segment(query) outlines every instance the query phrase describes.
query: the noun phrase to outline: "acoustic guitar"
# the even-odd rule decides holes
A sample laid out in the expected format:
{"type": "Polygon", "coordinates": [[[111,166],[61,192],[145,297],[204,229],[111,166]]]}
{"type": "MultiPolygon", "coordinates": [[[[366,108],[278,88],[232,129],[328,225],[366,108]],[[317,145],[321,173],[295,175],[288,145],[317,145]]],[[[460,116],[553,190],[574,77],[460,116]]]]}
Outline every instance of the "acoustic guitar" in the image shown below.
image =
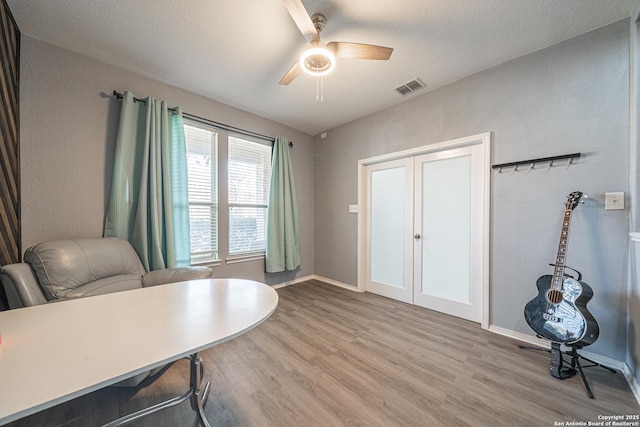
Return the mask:
{"type": "Polygon", "coordinates": [[[558,250],[553,275],[545,275],[538,278],[537,283],[538,295],[527,303],[524,309],[525,318],[530,327],[541,337],[545,338],[555,343],[571,345],[581,347],[592,344],[599,336],[599,327],[595,319],[588,310],[586,305],[593,296],[593,291],[589,285],[581,281],[581,273],[576,280],[565,273],[565,264],[570,223],[573,211],[583,196],[582,192],[575,191],[568,195],[565,207],[564,217],[558,250]]]}

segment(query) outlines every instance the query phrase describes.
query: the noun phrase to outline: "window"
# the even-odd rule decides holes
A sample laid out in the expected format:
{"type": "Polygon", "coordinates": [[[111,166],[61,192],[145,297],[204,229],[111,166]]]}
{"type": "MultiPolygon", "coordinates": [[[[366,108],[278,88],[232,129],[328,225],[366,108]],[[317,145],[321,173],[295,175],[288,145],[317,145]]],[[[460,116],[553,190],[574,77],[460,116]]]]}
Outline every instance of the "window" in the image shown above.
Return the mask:
{"type": "Polygon", "coordinates": [[[267,210],[271,170],[271,144],[253,141],[201,123],[193,120],[185,119],[185,134],[187,154],[189,213],[191,233],[191,260],[192,264],[203,263],[212,263],[226,257],[235,258],[236,262],[251,258],[244,255],[261,255],[265,252],[266,240],[267,210]],[[220,230],[220,226],[228,228],[220,230]]]}
{"type": "Polygon", "coordinates": [[[267,210],[271,170],[271,146],[231,136],[228,139],[228,181],[229,213],[229,254],[234,255],[257,252],[264,252],[266,243],[267,210]]]}
{"type": "Polygon", "coordinates": [[[218,229],[217,171],[218,167],[217,154],[217,130],[191,122],[184,125],[187,152],[188,186],[191,250],[191,263],[205,262],[218,259],[218,229]]]}

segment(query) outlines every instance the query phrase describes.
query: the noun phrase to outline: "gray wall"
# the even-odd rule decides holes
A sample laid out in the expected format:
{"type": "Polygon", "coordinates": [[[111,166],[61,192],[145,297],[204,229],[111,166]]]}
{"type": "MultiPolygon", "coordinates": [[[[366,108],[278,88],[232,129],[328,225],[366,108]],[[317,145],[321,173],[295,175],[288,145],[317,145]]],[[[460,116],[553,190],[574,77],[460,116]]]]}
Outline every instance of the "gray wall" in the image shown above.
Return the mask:
{"type": "MultiPolygon", "coordinates": [[[[640,211],[639,207],[640,185],[640,177],[637,173],[640,169],[640,123],[637,116],[640,111],[640,2],[637,2],[631,15],[630,24],[630,41],[631,45],[630,52],[631,56],[630,61],[631,71],[630,86],[630,115],[632,119],[630,125],[630,191],[632,200],[631,207],[630,230],[637,233],[640,225],[640,211]]],[[[640,241],[637,237],[631,242],[632,250],[630,258],[631,261],[629,291],[628,316],[628,353],[626,362],[637,385],[640,384],[640,340],[638,340],[640,332],[640,241]]]]}
{"type": "MultiPolygon", "coordinates": [[[[356,215],[347,213],[347,206],[357,202],[357,160],[369,157],[485,132],[492,131],[492,164],[578,152],[585,154],[576,165],[549,168],[540,164],[536,169],[514,172],[492,173],[490,276],[490,324],[533,336],[523,317],[523,307],[536,293],[535,282],[540,275],[553,273],[548,263],[555,261],[565,200],[570,191],[581,190],[591,198],[574,212],[567,264],[582,271],[585,282],[593,287],[595,295],[588,307],[601,325],[600,339],[588,350],[623,362],[626,358],[628,211],[604,211],[604,192],[629,190],[629,22],[625,20],[466,78],[383,111],[328,131],[325,139],[315,139],[315,273],[354,286],[357,281],[356,250],[356,215]]],[[[423,76],[428,85],[428,69],[423,76]]]]}
{"type": "Polygon", "coordinates": [[[279,124],[153,80],[119,69],[44,42],[23,35],[21,49],[21,111],[22,231],[24,249],[40,241],[63,238],[101,236],[110,182],[115,139],[120,105],[110,94],[115,89],[121,92],[128,89],[140,97],[153,96],[167,101],[169,105],[181,105],[186,112],[266,135],[284,135],[294,142],[292,154],[301,226],[302,264],[299,272],[264,276],[264,261],[258,261],[215,267],[215,276],[246,278],[277,283],[312,274],[314,269],[313,217],[313,142],[310,136],[279,124]]]}
{"type": "MultiPolygon", "coordinates": [[[[547,264],[555,260],[563,205],[568,192],[582,190],[592,198],[575,210],[567,264],[581,270],[596,294],[589,307],[602,327],[600,339],[588,350],[619,360],[625,360],[627,293],[628,211],[603,211],[604,191],[629,191],[629,114],[628,21],[624,21],[510,62],[329,131],[326,139],[315,139],[287,127],[173,87],[113,67],[26,36],[22,39],[21,102],[22,231],[24,248],[39,241],[66,237],[101,236],[120,104],[109,95],[113,89],[130,90],[140,96],[154,95],[197,115],[265,134],[287,136],[296,143],[292,151],[300,211],[302,240],[302,267],[297,277],[315,274],[349,284],[356,285],[356,215],[347,213],[347,206],[357,202],[356,164],[359,159],[488,131],[493,132],[493,163],[581,151],[586,156],[570,169],[562,166],[492,175],[491,288],[491,324],[518,332],[532,334],[522,317],[522,306],[535,295],[535,279],[551,272],[547,264]]],[[[264,276],[262,261],[217,267],[215,275],[253,278],[273,283],[294,279],[294,275],[264,276]]]]}

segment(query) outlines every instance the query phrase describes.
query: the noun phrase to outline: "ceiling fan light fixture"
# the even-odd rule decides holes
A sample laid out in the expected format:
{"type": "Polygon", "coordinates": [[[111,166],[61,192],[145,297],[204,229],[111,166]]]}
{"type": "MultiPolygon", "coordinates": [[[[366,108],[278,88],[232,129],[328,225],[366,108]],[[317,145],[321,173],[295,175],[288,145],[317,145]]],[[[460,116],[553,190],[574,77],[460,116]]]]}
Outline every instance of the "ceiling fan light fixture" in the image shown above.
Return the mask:
{"type": "Polygon", "coordinates": [[[336,60],[335,59],[335,55],[327,48],[320,46],[316,46],[306,50],[300,57],[299,62],[302,70],[311,75],[318,76],[323,76],[329,74],[335,67],[336,60]]]}
{"type": "MultiPolygon", "coordinates": [[[[317,13],[310,16],[301,0],[284,0],[287,9],[291,17],[300,31],[311,42],[311,48],[307,49],[279,81],[279,85],[287,85],[303,71],[308,74],[316,77],[318,88],[322,85],[322,77],[332,71],[335,67],[335,57],[354,59],[381,60],[389,60],[394,48],[367,44],[333,41],[327,44],[321,43],[320,34],[325,27],[327,20],[323,14],[317,13]]],[[[322,91],[318,89],[318,94],[322,91]]]]}

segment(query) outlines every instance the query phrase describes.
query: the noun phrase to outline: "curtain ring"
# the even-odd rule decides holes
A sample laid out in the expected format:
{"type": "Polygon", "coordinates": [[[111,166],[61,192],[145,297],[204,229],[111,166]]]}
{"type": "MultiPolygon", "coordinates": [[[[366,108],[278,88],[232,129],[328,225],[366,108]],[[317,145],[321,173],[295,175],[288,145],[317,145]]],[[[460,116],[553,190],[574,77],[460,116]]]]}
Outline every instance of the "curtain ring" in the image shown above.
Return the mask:
{"type": "Polygon", "coordinates": [[[498,172],[498,173],[502,174],[503,172],[502,171],[503,167],[501,166],[500,165],[498,172]]]}

